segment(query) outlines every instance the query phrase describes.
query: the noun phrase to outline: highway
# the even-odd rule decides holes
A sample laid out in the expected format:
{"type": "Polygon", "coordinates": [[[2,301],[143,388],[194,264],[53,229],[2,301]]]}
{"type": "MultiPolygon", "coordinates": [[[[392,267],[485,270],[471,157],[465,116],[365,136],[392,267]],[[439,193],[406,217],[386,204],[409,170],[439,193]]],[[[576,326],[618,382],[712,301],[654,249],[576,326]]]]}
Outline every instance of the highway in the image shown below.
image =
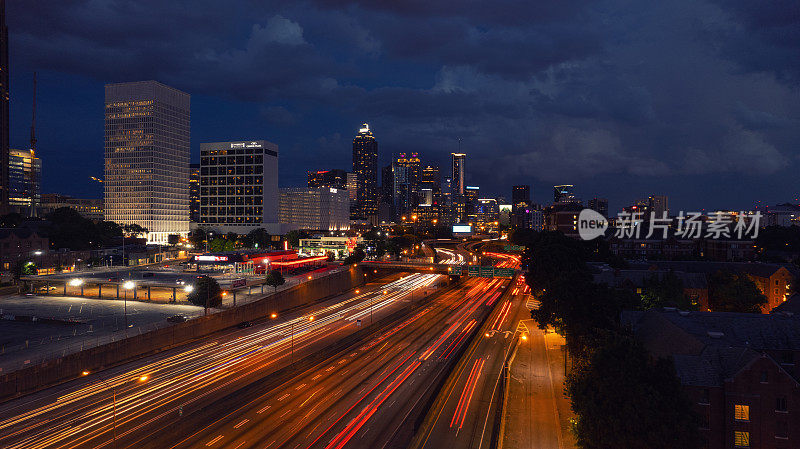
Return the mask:
{"type": "Polygon", "coordinates": [[[432,392],[435,380],[446,374],[445,361],[453,358],[500,295],[507,280],[471,279],[455,291],[446,292],[398,323],[391,323],[372,335],[311,367],[295,371],[277,370],[369,324],[371,302],[375,321],[417,299],[439,278],[430,274],[417,274],[404,277],[385,286],[373,285],[364,288],[365,292],[329,301],[309,314],[294,316],[230,333],[105,372],[91,373],[72,383],[0,405],[0,448],[88,447],[386,447],[411,438],[413,429],[407,427],[415,413],[421,415],[421,399],[432,392]]]}
{"type": "MultiPolygon", "coordinates": [[[[503,366],[515,340],[525,338],[520,344],[527,344],[527,331],[519,325],[520,321],[530,319],[529,310],[526,306],[526,285],[521,282],[512,287],[511,295],[501,300],[486,321],[478,337],[466,351],[442,388],[413,441],[411,448],[487,448],[491,446],[499,399],[498,386],[502,376],[503,366]]],[[[507,267],[518,267],[517,257],[506,257],[495,265],[507,267]]]]}
{"type": "Polygon", "coordinates": [[[198,423],[186,426],[199,429],[189,437],[170,446],[168,438],[158,444],[164,447],[263,448],[364,448],[405,447],[413,432],[412,423],[423,412],[423,398],[433,394],[434,381],[446,374],[446,361],[452,359],[489,308],[485,305],[501,296],[506,281],[475,279],[466,282],[461,288],[444,294],[399,324],[385,328],[356,347],[331,357],[277,387],[258,394],[246,403],[232,399],[231,408],[219,407],[227,413],[204,427],[207,418],[198,416],[198,423]]]}
{"type": "Polygon", "coordinates": [[[292,314],[245,329],[236,329],[211,338],[100,373],[86,373],[85,377],[45,391],[0,404],[0,448],[85,447],[123,447],[125,443],[135,446],[150,446],[140,441],[143,437],[152,437],[154,429],[167,429],[188,412],[208,407],[221,397],[264,379],[279,369],[352,333],[369,324],[370,319],[378,320],[409,305],[409,301],[421,299],[439,279],[435,274],[417,274],[403,277],[385,285],[373,283],[353,292],[322,303],[302,314],[292,314]]]}

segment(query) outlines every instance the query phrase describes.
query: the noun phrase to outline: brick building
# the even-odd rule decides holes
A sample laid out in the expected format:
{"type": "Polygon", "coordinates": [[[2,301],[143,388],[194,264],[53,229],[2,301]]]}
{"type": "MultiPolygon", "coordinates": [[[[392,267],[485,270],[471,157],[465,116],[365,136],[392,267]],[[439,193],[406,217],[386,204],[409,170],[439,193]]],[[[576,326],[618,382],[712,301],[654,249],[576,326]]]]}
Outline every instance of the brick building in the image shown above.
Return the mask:
{"type": "Polygon", "coordinates": [[[41,237],[35,230],[24,228],[0,228],[0,268],[3,271],[9,271],[13,270],[16,263],[22,261],[34,261],[37,257],[36,252],[46,253],[49,248],[49,240],[45,237],[41,237]]]}
{"type": "Polygon", "coordinates": [[[786,301],[792,290],[792,285],[800,276],[800,270],[795,266],[787,264],[728,262],[688,261],[649,261],[643,263],[631,264],[631,268],[638,269],[661,270],[671,270],[676,272],[695,273],[702,273],[708,276],[719,271],[729,271],[746,274],[767,298],[767,303],[762,310],[765,314],[786,301]]]}
{"type": "Polygon", "coordinates": [[[700,432],[706,439],[708,449],[760,448],[765,449],[800,448],[800,317],[784,314],[753,314],[652,310],[644,312],[622,312],[622,324],[631,328],[634,334],[654,356],[672,358],[677,374],[700,419],[700,432]]]}

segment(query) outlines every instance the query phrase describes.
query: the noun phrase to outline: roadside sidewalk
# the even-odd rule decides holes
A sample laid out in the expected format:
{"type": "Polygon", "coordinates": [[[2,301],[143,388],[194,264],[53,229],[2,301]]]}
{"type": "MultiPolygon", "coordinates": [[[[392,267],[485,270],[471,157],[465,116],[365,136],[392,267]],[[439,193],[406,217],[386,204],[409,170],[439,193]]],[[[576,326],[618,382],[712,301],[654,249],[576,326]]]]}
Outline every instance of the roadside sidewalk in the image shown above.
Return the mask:
{"type": "Polygon", "coordinates": [[[563,388],[564,376],[564,354],[562,348],[564,338],[554,333],[547,333],[537,328],[532,320],[525,320],[524,325],[528,328],[529,336],[528,340],[519,344],[516,355],[511,365],[507,404],[504,415],[505,429],[501,444],[502,449],[532,448],[543,449],[571,449],[576,447],[574,439],[569,429],[569,420],[573,416],[568,398],[564,394],[563,388]]]}

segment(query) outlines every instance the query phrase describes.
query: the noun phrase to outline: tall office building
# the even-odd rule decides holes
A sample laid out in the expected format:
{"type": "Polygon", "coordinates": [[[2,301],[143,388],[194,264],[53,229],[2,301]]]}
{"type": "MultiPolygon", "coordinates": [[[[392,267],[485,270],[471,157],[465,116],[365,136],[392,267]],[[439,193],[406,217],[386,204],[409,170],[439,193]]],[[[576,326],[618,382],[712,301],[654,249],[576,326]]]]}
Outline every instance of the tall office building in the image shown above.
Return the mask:
{"type": "Polygon", "coordinates": [[[41,160],[36,156],[32,150],[24,150],[10,149],[9,154],[8,178],[9,180],[9,203],[10,209],[23,215],[28,216],[32,215],[31,211],[36,209],[41,203],[41,191],[40,187],[41,171],[41,160]]]}
{"type": "Polygon", "coordinates": [[[190,166],[190,176],[189,180],[190,198],[190,221],[194,223],[200,223],[200,184],[201,180],[200,173],[200,164],[191,163],[190,166]]]}
{"type": "Polygon", "coordinates": [[[409,200],[411,208],[419,202],[419,194],[421,178],[421,162],[417,153],[411,153],[410,156],[406,153],[400,153],[396,161],[396,166],[405,167],[407,172],[406,176],[409,190],[409,200]]]}
{"type": "Polygon", "coordinates": [[[465,191],[465,164],[466,154],[460,153],[451,153],[452,161],[452,193],[455,195],[464,195],[465,191]]]}
{"type": "Polygon", "coordinates": [[[333,170],[309,171],[308,174],[308,179],[307,186],[310,188],[332,188],[345,190],[348,188],[347,183],[348,174],[346,171],[338,169],[331,169],[333,170]]]}
{"type": "Polygon", "coordinates": [[[309,188],[280,188],[279,220],[282,225],[288,229],[299,229],[319,231],[334,231],[349,230],[350,226],[349,214],[350,210],[349,198],[347,190],[327,187],[309,188]]]}
{"type": "Polygon", "coordinates": [[[649,211],[655,213],[655,217],[662,217],[664,213],[669,214],[668,199],[667,195],[656,195],[648,197],[648,205],[649,211]]]}
{"type": "Polygon", "coordinates": [[[386,166],[381,169],[381,203],[393,204],[394,189],[394,185],[393,164],[391,164],[386,166]]]}
{"type": "Polygon", "coordinates": [[[531,212],[532,208],[530,189],[530,185],[517,185],[512,187],[512,202],[511,223],[515,228],[528,229],[532,227],[532,216],[531,212]]]}
{"type": "Polygon", "coordinates": [[[216,232],[244,234],[256,228],[264,228],[272,234],[281,234],[277,212],[279,199],[278,188],[278,145],[264,140],[245,141],[201,143],[201,201],[200,226],[216,232]]]}
{"type": "Polygon", "coordinates": [[[122,224],[137,224],[148,229],[148,243],[167,243],[169,234],[188,235],[190,214],[189,195],[190,133],[190,95],[155,81],[143,81],[105,85],[105,219],[122,224]]]}
{"type": "Polygon", "coordinates": [[[5,0],[0,0],[0,213],[7,212],[9,196],[9,115],[9,76],[8,31],[6,24],[5,4],[5,0]]]}
{"type": "Polygon", "coordinates": [[[574,194],[574,185],[555,185],[554,188],[554,203],[571,203],[577,201],[574,194]]]}
{"type": "Polygon", "coordinates": [[[604,198],[598,198],[596,197],[588,201],[588,208],[593,210],[599,213],[608,219],[608,200],[604,198]]]}
{"type": "Polygon", "coordinates": [[[379,197],[377,175],[378,143],[365,122],[353,141],[353,171],[356,175],[357,188],[356,195],[356,202],[352,210],[351,217],[377,222],[378,203],[379,197]]]}
{"type": "Polygon", "coordinates": [[[441,193],[441,178],[439,166],[435,165],[427,165],[421,169],[420,185],[420,189],[430,189],[435,194],[441,193]]]}

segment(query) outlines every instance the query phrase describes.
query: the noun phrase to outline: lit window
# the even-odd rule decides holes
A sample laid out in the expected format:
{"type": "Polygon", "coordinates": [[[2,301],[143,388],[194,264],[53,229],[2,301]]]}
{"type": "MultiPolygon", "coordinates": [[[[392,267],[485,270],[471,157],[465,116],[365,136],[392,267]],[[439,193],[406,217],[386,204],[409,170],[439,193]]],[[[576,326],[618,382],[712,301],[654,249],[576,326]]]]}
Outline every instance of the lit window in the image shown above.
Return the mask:
{"type": "Polygon", "coordinates": [[[734,446],[742,448],[750,448],[750,437],[749,432],[743,431],[734,431],[734,446]]]}
{"type": "Polygon", "coordinates": [[[749,421],[749,405],[735,404],[734,409],[734,419],[737,421],[749,421]]]}

